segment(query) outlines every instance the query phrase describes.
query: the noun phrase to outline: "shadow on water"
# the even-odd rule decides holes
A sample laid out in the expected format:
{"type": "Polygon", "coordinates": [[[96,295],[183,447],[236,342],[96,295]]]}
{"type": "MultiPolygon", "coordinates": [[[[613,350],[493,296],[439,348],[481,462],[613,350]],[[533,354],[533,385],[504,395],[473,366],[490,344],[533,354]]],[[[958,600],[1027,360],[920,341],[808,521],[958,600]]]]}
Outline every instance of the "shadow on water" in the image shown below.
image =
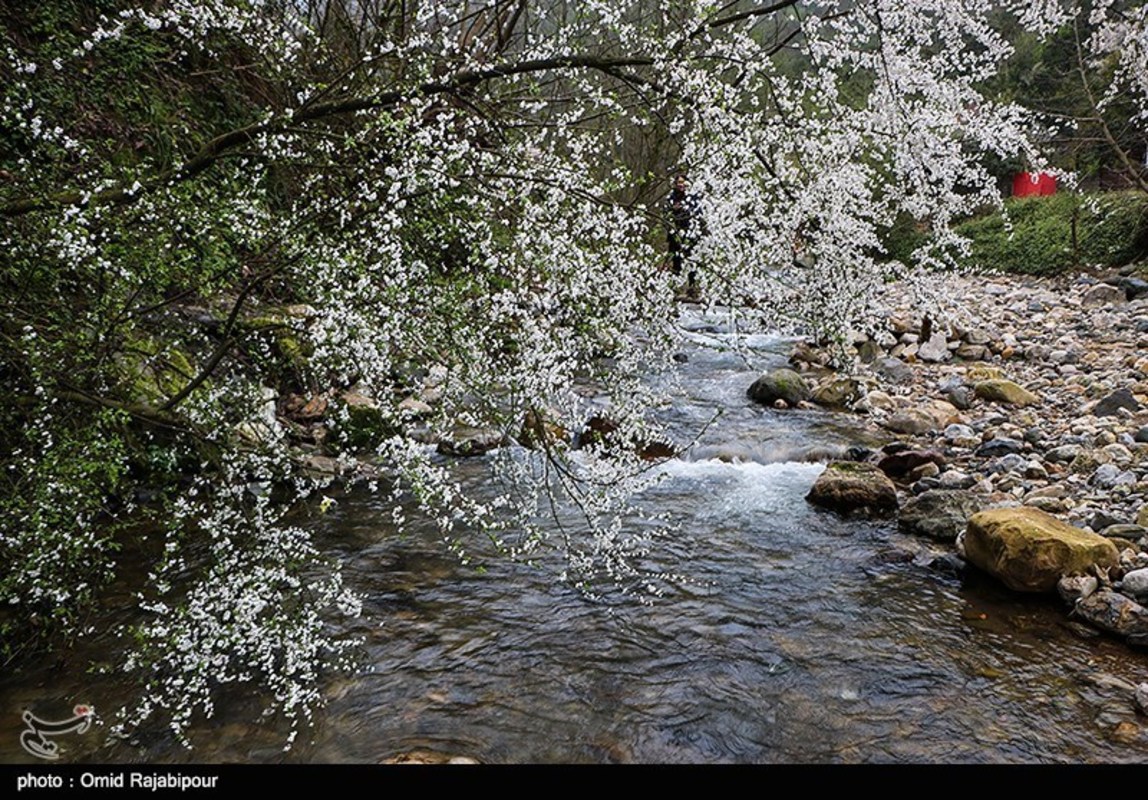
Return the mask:
{"type": "MultiPolygon", "coordinates": [[[[266,761],[375,762],[413,749],[457,753],[488,762],[1143,762],[1148,755],[1148,730],[1116,683],[1148,680],[1148,658],[1104,637],[1081,637],[1052,599],[1017,596],[976,575],[962,579],[928,569],[934,547],[905,537],[887,522],[847,520],[811,508],[803,499],[825,459],[854,442],[877,442],[863,422],[816,412],[784,413],[753,407],[743,394],[758,370],[784,361],[784,341],[765,338],[750,362],[694,344],[680,376],[687,391],[666,412],[672,429],[688,439],[692,424],[721,409],[720,422],[706,429],[682,459],[660,466],[664,478],[636,499],[642,513],[673,512],[679,531],[653,558],[651,566],[685,573],[689,579],[652,606],[591,604],[553,578],[553,570],[492,559],[483,572],[458,564],[429,527],[398,538],[370,494],[351,493],[325,519],[324,542],[343,559],[348,583],[363,596],[363,615],[345,630],[363,638],[363,673],[327,682],[327,705],[293,750],[282,752],[283,727],[254,725],[255,701],[236,692],[194,735],[197,749],[187,752],[163,739],[105,746],[96,738],[73,747],[69,759],[94,761],[266,761]]],[[[67,661],[0,683],[5,718],[0,728],[0,758],[28,762],[16,744],[20,704],[89,702],[109,707],[126,697],[127,687],[83,672],[85,654],[99,651],[98,642],[79,648],[67,661]]]]}

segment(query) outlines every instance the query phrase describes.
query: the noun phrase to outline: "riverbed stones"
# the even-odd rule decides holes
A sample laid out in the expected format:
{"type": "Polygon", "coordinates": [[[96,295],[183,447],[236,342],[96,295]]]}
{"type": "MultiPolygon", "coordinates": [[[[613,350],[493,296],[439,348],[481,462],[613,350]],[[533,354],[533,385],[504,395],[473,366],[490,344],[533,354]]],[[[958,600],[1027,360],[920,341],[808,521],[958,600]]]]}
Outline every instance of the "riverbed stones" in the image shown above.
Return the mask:
{"type": "Polygon", "coordinates": [[[859,513],[873,515],[885,515],[897,510],[898,502],[895,485],[878,467],[872,464],[843,461],[833,461],[828,464],[807,495],[806,500],[813,504],[844,514],[859,513]]]}
{"type": "Polygon", "coordinates": [[[747,390],[747,396],[755,402],[771,406],[781,399],[787,406],[792,407],[803,401],[808,401],[812,395],[807,383],[801,375],[790,369],[782,368],[767,373],[758,378],[747,390]]]}
{"type": "Polygon", "coordinates": [[[1085,573],[1092,566],[1109,567],[1118,563],[1119,555],[1114,545],[1099,535],[1072,526],[1038,509],[1027,506],[982,511],[970,517],[964,538],[965,556],[976,566],[1001,580],[1007,586],[1015,591],[1038,592],[1051,592],[1062,575],[1085,573]]]}
{"type": "Polygon", "coordinates": [[[974,387],[975,396],[988,401],[1012,406],[1023,407],[1037,404],[1041,401],[1037,395],[1014,382],[1003,378],[995,378],[978,381],[974,387]]]}
{"type": "Polygon", "coordinates": [[[985,508],[989,501],[984,496],[965,490],[948,490],[939,489],[927,491],[908,500],[900,511],[899,526],[904,531],[942,541],[953,542],[965,528],[969,517],[985,508]]]}

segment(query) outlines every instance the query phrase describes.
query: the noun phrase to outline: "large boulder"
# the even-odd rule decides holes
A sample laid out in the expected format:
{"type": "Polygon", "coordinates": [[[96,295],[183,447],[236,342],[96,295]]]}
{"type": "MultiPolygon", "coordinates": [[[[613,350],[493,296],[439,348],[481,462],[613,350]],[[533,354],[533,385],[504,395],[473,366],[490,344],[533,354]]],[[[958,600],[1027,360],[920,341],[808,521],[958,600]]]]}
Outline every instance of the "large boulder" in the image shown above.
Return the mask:
{"type": "Polygon", "coordinates": [[[981,511],[969,519],[964,538],[965,557],[979,568],[997,577],[1015,591],[1046,592],[1054,590],[1060,576],[1085,573],[1091,566],[1110,567],[1118,563],[1117,548],[1108,540],[1094,533],[1074,527],[1036,508],[1024,506],[981,511]]]}
{"type": "Polygon", "coordinates": [[[899,523],[902,530],[942,541],[954,542],[961,532],[965,530],[969,518],[984,508],[987,502],[985,497],[969,491],[936,489],[927,491],[908,500],[901,509],[899,523]]]}
{"type": "Polygon", "coordinates": [[[1040,403],[1040,398],[1036,395],[1012,381],[1001,378],[984,380],[976,383],[974,390],[977,397],[988,401],[1017,406],[1026,406],[1040,403]]]}
{"type": "Polygon", "coordinates": [[[808,502],[845,514],[857,512],[875,515],[887,514],[897,510],[898,502],[895,486],[885,474],[872,464],[843,461],[829,462],[805,498],[808,502]]]}
{"type": "Polygon", "coordinates": [[[811,392],[805,380],[795,371],[783,368],[769,372],[757,379],[747,390],[747,395],[751,400],[766,405],[773,405],[777,399],[783,400],[788,406],[796,406],[799,402],[808,401],[811,397],[811,392]]]}

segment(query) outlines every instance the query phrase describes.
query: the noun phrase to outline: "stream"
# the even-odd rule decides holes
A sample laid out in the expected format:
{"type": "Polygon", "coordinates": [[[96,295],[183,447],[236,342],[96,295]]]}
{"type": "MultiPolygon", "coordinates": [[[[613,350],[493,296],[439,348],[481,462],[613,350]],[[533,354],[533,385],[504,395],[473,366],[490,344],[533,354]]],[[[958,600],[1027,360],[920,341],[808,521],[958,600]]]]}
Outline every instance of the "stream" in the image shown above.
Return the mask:
{"type": "MultiPolygon", "coordinates": [[[[821,411],[777,411],[750,404],[744,390],[764,368],[783,365],[792,342],[776,337],[749,337],[749,358],[734,352],[719,320],[690,311],[684,323],[691,330],[678,397],[661,412],[671,431],[688,440],[719,409],[722,414],[683,457],[660,466],[665,478],[635,499],[641,511],[671,513],[681,532],[654,556],[662,567],[689,575],[690,581],[652,605],[592,603],[555,579],[554,571],[495,559],[482,571],[458,563],[430,525],[395,537],[380,502],[366,492],[349,492],[323,520],[322,540],[344,563],[346,581],[364,597],[363,612],[345,631],[364,638],[362,672],[329,680],[326,705],[290,751],[283,751],[284,726],[251,722],[259,710],[253,699],[234,692],[219,702],[220,714],[193,730],[194,751],[161,736],[132,743],[108,741],[99,728],[61,743],[64,762],[376,762],[416,749],[460,755],[486,762],[1038,763],[1145,762],[1148,758],[1148,725],[1116,683],[1148,681],[1148,656],[1071,623],[1057,598],[1020,596],[975,573],[960,577],[929,566],[942,547],[898,533],[895,521],[848,520],[814,508],[803,499],[829,455],[855,443],[880,443],[861,418],[821,411]]],[[[70,709],[74,702],[113,708],[131,689],[85,671],[97,641],[0,680],[0,762],[31,763],[18,744],[21,708],[70,709]]],[[[480,459],[456,462],[481,487],[480,459]]]]}

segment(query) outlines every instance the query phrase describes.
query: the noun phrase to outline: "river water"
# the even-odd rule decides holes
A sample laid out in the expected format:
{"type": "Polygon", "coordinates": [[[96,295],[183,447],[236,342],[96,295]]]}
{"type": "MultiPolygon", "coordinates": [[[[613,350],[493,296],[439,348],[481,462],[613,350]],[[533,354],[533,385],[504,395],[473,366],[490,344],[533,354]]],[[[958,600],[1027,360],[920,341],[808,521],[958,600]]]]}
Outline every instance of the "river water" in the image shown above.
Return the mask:
{"type": "MultiPolygon", "coordinates": [[[[591,603],[555,579],[552,570],[495,560],[482,571],[459,564],[429,527],[398,538],[371,494],[347,494],[324,520],[323,544],[344,559],[346,579],[364,598],[364,613],[346,631],[364,637],[362,672],[327,682],[327,704],[291,751],[282,750],[284,727],[250,722],[259,706],[238,693],[222,700],[218,716],[196,727],[191,752],[160,735],[130,743],[109,741],[99,728],[61,744],[65,762],[376,762],[414,750],[463,755],[485,762],[1055,762],[1144,762],[1148,757],[1148,725],[1119,684],[1148,681],[1148,657],[1071,624],[1056,599],[1018,596],[975,574],[961,578],[928,566],[941,548],[901,535],[892,523],[849,520],[810,507],[803,499],[828,454],[853,443],[881,441],[861,420],[822,412],[780,412],[748,403],[744,390],[763,368],[782,365],[790,342],[765,336],[748,339],[749,352],[735,352],[719,321],[693,314],[679,396],[662,414],[676,434],[692,436],[719,408],[723,413],[683,458],[663,465],[664,479],[636,499],[639,509],[671,513],[680,531],[655,557],[659,566],[686,573],[691,580],[652,605],[591,603]]],[[[18,746],[21,708],[32,707],[43,715],[82,702],[113,708],[131,689],[85,671],[98,640],[0,680],[0,761],[32,761],[18,746]]],[[[477,460],[457,462],[480,483],[484,465],[477,460]]]]}

